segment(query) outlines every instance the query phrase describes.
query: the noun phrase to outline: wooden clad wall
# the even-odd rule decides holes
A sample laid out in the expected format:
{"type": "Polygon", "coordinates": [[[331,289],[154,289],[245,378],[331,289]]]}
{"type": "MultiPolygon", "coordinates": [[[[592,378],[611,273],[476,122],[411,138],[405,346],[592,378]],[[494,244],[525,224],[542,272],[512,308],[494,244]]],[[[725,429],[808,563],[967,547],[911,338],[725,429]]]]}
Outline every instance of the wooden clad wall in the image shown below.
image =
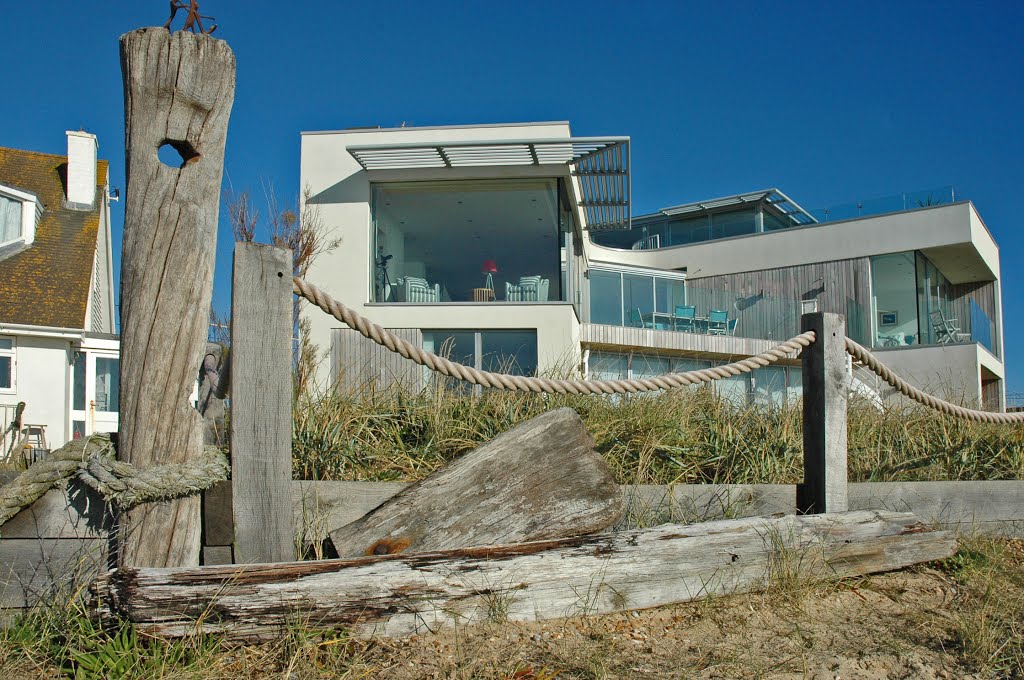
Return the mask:
{"type": "MultiPolygon", "coordinates": [[[[395,384],[410,392],[418,392],[425,387],[425,369],[350,329],[333,329],[331,339],[331,371],[343,393],[354,393],[369,389],[388,389],[395,384]]],[[[422,347],[422,332],[418,329],[392,329],[388,330],[417,347],[422,347]]]]}
{"type": "Polygon", "coordinates": [[[952,308],[951,316],[956,319],[962,331],[966,333],[971,331],[970,324],[970,300],[973,299],[989,318],[992,323],[992,350],[996,357],[1002,359],[1002,349],[1000,345],[1000,335],[1001,321],[998,317],[998,310],[996,290],[997,284],[994,280],[989,282],[957,284],[951,285],[952,308]]]}
{"type": "MultiPolygon", "coordinates": [[[[687,286],[729,291],[746,302],[741,313],[736,335],[748,335],[759,330],[772,328],[780,322],[776,317],[780,305],[758,303],[757,299],[762,293],[767,298],[783,298],[795,301],[818,300],[818,311],[842,314],[847,318],[848,335],[860,342],[867,342],[870,329],[870,269],[869,258],[852,259],[697,278],[687,278],[687,286]]],[[[799,333],[800,306],[797,302],[792,307],[795,311],[792,320],[786,319],[787,331],[783,335],[787,338],[799,333]]]]}

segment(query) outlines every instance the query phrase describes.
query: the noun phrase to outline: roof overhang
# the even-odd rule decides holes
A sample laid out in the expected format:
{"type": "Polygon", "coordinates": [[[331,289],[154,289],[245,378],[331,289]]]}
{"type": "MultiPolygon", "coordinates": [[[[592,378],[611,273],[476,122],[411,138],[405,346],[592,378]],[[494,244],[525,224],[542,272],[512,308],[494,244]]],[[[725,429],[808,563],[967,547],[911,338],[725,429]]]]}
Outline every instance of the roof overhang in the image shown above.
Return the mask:
{"type": "Polygon", "coordinates": [[[691,213],[706,212],[738,205],[763,203],[773,208],[775,212],[789,220],[794,226],[812,224],[817,223],[816,219],[782,192],[777,189],[768,189],[759,191],[702,201],[661,209],[659,213],[666,216],[676,216],[691,213]]]}
{"type": "Polygon", "coordinates": [[[478,167],[568,165],[572,176],[578,179],[580,190],[579,205],[584,211],[587,228],[593,230],[630,229],[629,137],[578,137],[574,138],[475,141],[368,145],[354,145],[345,147],[364,170],[444,169],[478,167]]]}

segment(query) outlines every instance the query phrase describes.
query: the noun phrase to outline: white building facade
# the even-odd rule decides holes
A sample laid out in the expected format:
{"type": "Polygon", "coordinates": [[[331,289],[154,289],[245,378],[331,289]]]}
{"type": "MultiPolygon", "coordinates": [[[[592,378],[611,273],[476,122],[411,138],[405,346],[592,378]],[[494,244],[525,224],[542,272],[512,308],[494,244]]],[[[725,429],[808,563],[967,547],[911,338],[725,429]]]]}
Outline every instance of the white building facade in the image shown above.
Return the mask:
{"type": "MultiPolygon", "coordinates": [[[[798,333],[801,313],[812,309],[846,315],[849,335],[880,353],[884,361],[921,387],[987,408],[1003,409],[1005,399],[998,249],[973,204],[937,194],[870,215],[812,215],[775,188],[668,208],[648,215],[630,217],[629,138],[574,138],[566,121],[507,125],[353,130],[302,134],[301,183],[342,246],[316,262],[308,278],[366,317],[422,347],[484,369],[514,373],[601,377],[638,377],[708,366],[756,354],[798,333]]],[[[329,351],[319,376],[349,389],[397,383],[410,390],[426,388],[432,377],[407,361],[378,348],[319,311],[307,311],[315,343],[329,351]]],[[[732,397],[775,403],[800,395],[799,362],[795,360],[717,385],[732,397]]]]}

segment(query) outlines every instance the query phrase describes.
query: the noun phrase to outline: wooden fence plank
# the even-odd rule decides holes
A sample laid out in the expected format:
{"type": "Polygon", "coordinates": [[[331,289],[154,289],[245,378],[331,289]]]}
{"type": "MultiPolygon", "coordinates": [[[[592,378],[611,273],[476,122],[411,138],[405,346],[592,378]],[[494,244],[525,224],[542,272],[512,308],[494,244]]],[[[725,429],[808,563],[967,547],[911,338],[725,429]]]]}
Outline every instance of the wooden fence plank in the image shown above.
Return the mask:
{"type": "Polygon", "coordinates": [[[72,594],[78,587],[83,586],[105,567],[107,541],[102,539],[5,539],[0,542],[0,608],[27,608],[56,594],[72,594]]]}
{"type": "Polygon", "coordinates": [[[251,243],[238,243],[235,248],[232,304],[232,376],[231,411],[232,495],[236,562],[275,562],[293,559],[295,555],[290,490],[291,475],[292,353],[292,251],[251,243]]]}
{"type": "Polygon", "coordinates": [[[69,484],[64,483],[48,492],[28,507],[24,509],[0,527],[0,535],[4,540],[18,538],[32,539],[37,538],[106,538],[114,523],[108,506],[99,494],[80,482],[73,481],[69,484]]]}

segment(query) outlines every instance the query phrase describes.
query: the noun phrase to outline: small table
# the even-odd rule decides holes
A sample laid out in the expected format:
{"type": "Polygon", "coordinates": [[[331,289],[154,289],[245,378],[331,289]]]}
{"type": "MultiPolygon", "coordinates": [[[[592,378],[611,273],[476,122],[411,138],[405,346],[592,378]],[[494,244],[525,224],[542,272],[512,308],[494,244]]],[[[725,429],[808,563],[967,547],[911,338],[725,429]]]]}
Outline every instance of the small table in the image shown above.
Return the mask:
{"type": "Polygon", "coordinates": [[[495,293],[492,289],[484,287],[485,288],[473,288],[473,302],[487,302],[495,300],[495,293]]]}

